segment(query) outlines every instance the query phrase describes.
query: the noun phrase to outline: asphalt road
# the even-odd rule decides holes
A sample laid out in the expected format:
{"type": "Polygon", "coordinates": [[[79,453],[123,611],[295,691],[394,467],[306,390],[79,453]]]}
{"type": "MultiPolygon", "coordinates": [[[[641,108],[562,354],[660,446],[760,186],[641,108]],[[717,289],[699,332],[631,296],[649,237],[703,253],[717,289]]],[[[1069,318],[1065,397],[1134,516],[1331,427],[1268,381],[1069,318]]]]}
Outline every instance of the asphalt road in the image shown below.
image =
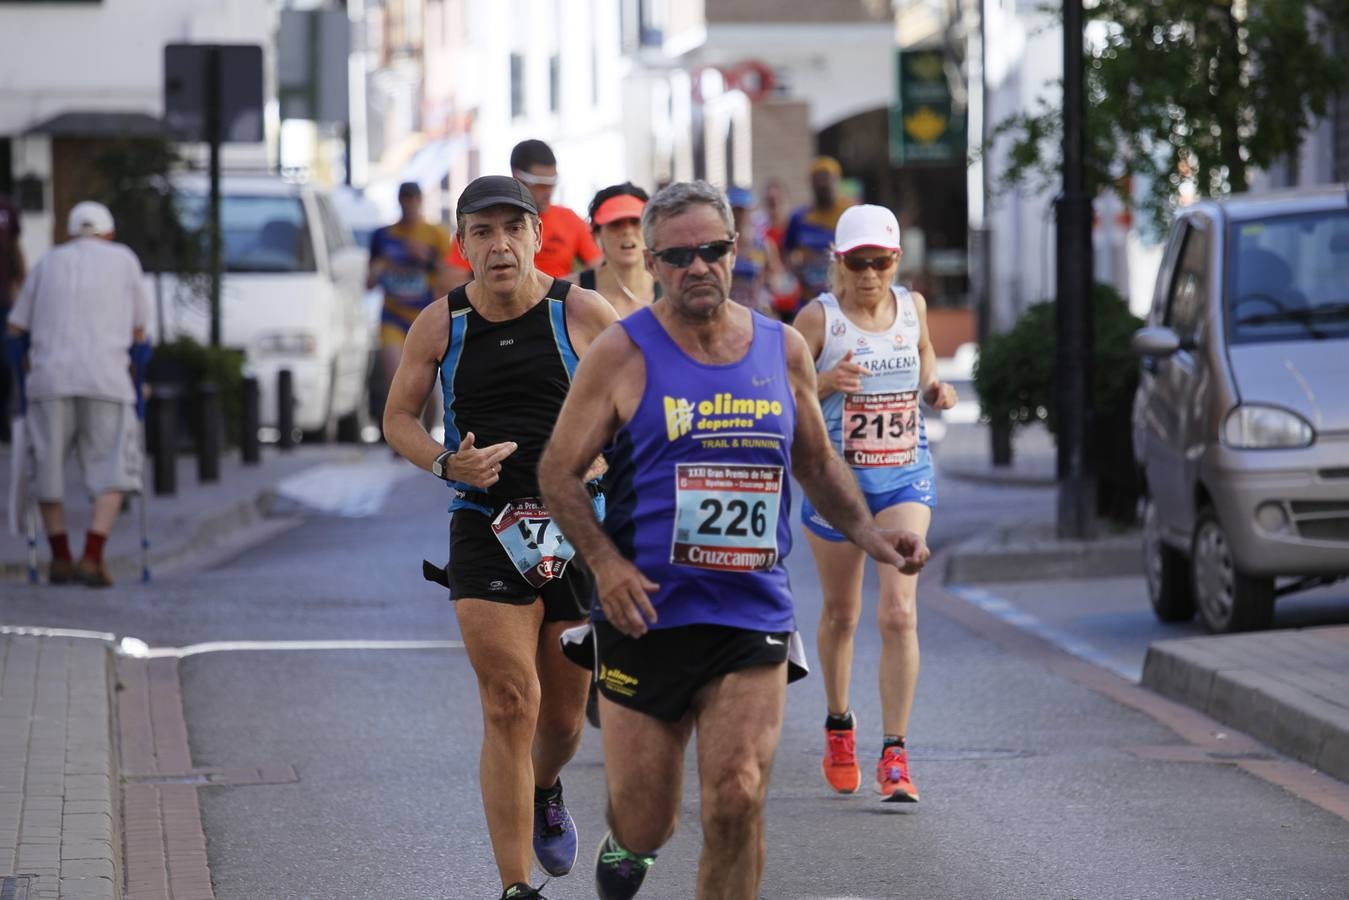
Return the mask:
{"type": "MultiPolygon", "coordinates": [[[[830,795],[818,772],[824,697],[818,676],[793,686],[767,810],[769,852],[764,898],[1343,898],[1349,895],[1349,823],[1231,766],[1152,761],[1126,748],[1177,742],[1177,736],[1148,717],[1049,672],[1040,661],[1010,653],[930,606],[922,613],[923,673],[910,736],[914,776],[924,798],[917,807],[882,806],[869,795],[830,795]]],[[[235,649],[186,657],[180,667],[193,760],[197,766],[294,766],[297,784],[200,789],[210,862],[218,900],[496,898],[499,894],[475,781],[481,720],[474,682],[462,649],[307,650],[235,649]]],[[[419,560],[445,557],[445,490],[426,477],[399,481],[378,511],[362,516],[308,516],[294,528],[212,569],[106,592],[68,591],[18,597],[18,619],[135,634],[153,646],[184,646],[206,641],[453,640],[459,636],[442,590],[420,580],[419,560]]],[[[1053,491],[964,486],[945,483],[931,541],[938,546],[994,524],[1049,513],[1053,491]]],[[[603,828],[604,795],[598,734],[590,730],[563,780],[583,846],[576,872],[545,889],[550,899],[594,897],[588,866],[603,828]]],[[[686,790],[682,824],[649,876],[643,898],[691,898],[700,839],[697,797],[686,790]]],[[[878,704],[873,685],[879,642],[865,628],[858,638],[854,695],[867,757],[878,751],[878,704]]],[[[811,648],[820,599],[808,550],[801,540],[790,559],[802,629],[811,648]]]]}

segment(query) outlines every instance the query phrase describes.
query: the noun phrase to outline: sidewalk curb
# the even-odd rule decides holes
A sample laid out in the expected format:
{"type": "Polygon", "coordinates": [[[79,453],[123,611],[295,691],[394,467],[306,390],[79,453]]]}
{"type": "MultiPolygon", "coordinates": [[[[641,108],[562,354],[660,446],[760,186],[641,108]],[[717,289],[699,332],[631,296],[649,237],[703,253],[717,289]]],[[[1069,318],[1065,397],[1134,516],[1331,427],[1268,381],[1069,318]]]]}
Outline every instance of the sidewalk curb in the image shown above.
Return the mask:
{"type": "Polygon", "coordinates": [[[1299,631],[1170,640],[1152,643],[1146,655],[1141,683],[1146,688],[1203,712],[1339,779],[1349,781],[1349,708],[1322,699],[1314,690],[1320,683],[1315,650],[1308,648],[1299,631]],[[1265,653],[1281,651],[1270,646],[1274,641],[1306,650],[1290,652],[1291,662],[1306,661],[1303,671],[1291,666],[1282,679],[1250,666],[1254,640],[1260,640],[1265,653]]]}

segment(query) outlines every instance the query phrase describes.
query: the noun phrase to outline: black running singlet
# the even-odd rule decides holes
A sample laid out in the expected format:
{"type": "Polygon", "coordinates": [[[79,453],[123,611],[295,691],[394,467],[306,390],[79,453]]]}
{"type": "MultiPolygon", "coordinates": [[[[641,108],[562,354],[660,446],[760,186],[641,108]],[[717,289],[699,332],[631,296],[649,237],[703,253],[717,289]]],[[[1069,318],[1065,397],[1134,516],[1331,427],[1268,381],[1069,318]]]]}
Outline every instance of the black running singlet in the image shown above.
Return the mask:
{"type": "MultiPolygon", "coordinates": [[[[499,480],[485,492],[495,506],[512,499],[538,496],[537,467],[568,390],[578,359],[567,333],[565,299],[571,283],[555,277],[544,299],[517,318],[500,322],[487,320],[470,305],[465,285],[448,294],[450,325],[446,352],[439,365],[444,402],[445,446],[455,450],[467,432],[474,432],[476,448],[513,440],[519,447],[503,461],[499,480]]],[[[450,508],[481,508],[482,491],[467,485],[451,485],[472,493],[466,498],[459,494],[450,508]]]]}

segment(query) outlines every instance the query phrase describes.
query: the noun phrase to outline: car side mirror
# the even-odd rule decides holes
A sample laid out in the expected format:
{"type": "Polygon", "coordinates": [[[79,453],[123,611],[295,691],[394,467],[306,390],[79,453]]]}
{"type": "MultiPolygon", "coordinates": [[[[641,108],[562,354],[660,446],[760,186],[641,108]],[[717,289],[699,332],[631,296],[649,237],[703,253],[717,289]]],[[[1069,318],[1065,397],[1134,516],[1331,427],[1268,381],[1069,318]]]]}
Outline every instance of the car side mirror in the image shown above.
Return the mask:
{"type": "Polygon", "coordinates": [[[1178,334],[1170,328],[1162,327],[1150,327],[1137,330],[1131,340],[1131,348],[1135,354],[1145,359],[1156,360],[1170,357],[1182,349],[1183,344],[1178,334]]]}

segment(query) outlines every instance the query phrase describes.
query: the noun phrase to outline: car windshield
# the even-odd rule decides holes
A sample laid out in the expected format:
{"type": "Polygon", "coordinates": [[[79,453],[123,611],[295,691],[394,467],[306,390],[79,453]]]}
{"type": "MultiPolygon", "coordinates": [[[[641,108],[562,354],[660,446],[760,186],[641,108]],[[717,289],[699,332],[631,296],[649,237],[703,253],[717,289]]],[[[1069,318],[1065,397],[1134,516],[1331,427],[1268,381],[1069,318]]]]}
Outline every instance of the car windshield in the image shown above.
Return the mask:
{"type": "Polygon", "coordinates": [[[1349,208],[1234,222],[1230,236],[1229,278],[1226,299],[1231,343],[1341,339],[1349,338],[1349,208]]]}
{"type": "MultiPolygon", "coordinates": [[[[314,272],[316,268],[315,257],[303,205],[299,197],[227,194],[221,198],[221,222],[223,238],[224,271],[234,273],[314,272]]],[[[181,194],[177,200],[184,227],[194,230],[202,228],[206,216],[207,197],[197,194],[181,194]]]]}

